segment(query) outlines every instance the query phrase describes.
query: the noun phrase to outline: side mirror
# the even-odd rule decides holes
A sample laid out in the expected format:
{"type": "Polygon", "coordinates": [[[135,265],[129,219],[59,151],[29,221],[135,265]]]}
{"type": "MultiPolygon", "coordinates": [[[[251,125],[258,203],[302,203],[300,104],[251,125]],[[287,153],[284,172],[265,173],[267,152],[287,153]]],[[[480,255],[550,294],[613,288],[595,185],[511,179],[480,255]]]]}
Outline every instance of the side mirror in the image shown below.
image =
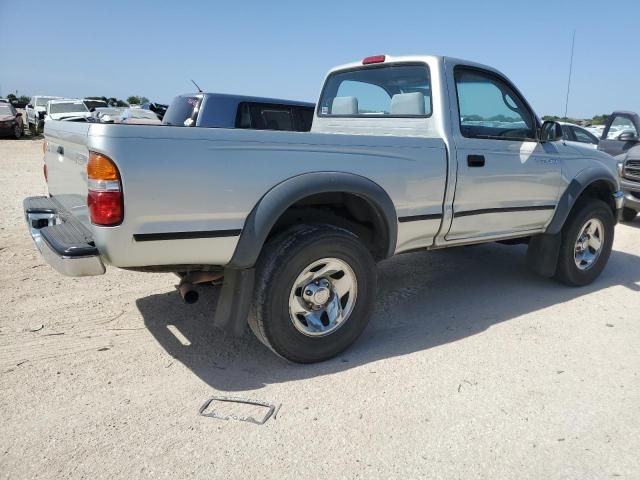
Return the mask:
{"type": "Polygon", "coordinates": [[[564,137],[564,134],[561,126],[558,122],[552,121],[545,121],[540,129],[540,133],[539,137],[541,142],[552,142],[560,140],[564,137]]]}
{"type": "Polygon", "coordinates": [[[34,107],[30,104],[27,104],[27,108],[32,108],[34,107]]]}
{"type": "Polygon", "coordinates": [[[620,134],[617,138],[617,140],[627,142],[632,142],[638,141],[638,138],[636,134],[632,132],[628,131],[620,134]]]}
{"type": "Polygon", "coordinates": [[[22,115],[22,113],[20,112],[16,112],[16,116],[15,114],[16,117],[21,117],[22,115]]]}

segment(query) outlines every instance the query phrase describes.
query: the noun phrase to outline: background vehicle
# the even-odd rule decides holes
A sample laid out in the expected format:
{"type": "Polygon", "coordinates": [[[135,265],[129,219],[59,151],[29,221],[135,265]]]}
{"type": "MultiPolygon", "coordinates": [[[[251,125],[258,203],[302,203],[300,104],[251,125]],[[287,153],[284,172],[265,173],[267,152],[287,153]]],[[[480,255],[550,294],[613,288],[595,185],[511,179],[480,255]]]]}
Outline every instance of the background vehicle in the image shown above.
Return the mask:
{"type": "Polygon", "coordinates": [[[16,109],[9,103],[2,103],[0,105],[0,136],[13,136],[16,138],[20,138],[24,133],[24,126],[22,114],[16,111],[16,109]]]}
{"type": "Polygon", "coordinates": [[[83,119],[87,118],[91,114],[82,100],[72,99],[61,99],[59,100],[50,100],[47,104],[45,118],[47,120],[83,119]]]}
{"type": "Polygon", "coordinates": [[[632,221],[640,210],[640,117],[637,113],[628,111],[616,111],[609,116],[598,149],[616,157],[621,178],[621,186],[625,194],[625,202],[622,218],[626,221],[632,221]]]}
{"type": "Polygon", "coordinates": [[[578,125],[562,122],[558,122],[562,127],[565,141],[590,147],[596,149],[599,142],[598,138],[586,129],[578,125]]]}
{"type": "Polygon", "coordinates": [[[313,116],[314,104],[310,103],[278,99],[211,93],[195,93],[176,96],[164,115],[163,125],[180,126],[191,126],[207,128],[238,128],[264,130],[310,131],[313,116]]]}
{"type": "Polygon", "coordinates": [[[148,102],[141,105],[141,109],[149,110],[155,113],[160,120],[162,120],[168,108],[168,105],[151,102],[148,102]]]}
{"type": "Polygon", "coordinates": [[[98,99],[92,99],[84,98],[86,99],[82,99],[82,101],[88,110],[89,111],[93,111],[93,109],[98,108],[107,108],[109,107],[108,103],[102,100],[98,99]]]}
{"type": "MultiPolygon", "coordinates": [[[[248,323],[258,338],[276,353],[295,362],[315,362],[334,356],[354,342],[366,326],[376,297],[376,262],[399,253],[497,241],[528,243],[527,262],[536,273],[576,287],[594,281],[608,262],[614,235],[614,225],[623,200],[614,160],[600,151],[565,144],[560,124],[540,121],[522,95],[502,73],[483,65],[447,57],[423,56],[393,57],[375,56],[331,70],[325,81],[310,132],[233,129],[232,112],[241,126],[254,127],[244,121],[243,112],[252,112],[251,102],[234,100],[209,113],[207,95],[188,95],[175,99],[165,116],[163,127],[50,121],[46,124],[45,162],[50,196],[25,199],[25,215],[34,240],[49,263],[60,272],[74,276],[103,274],[106,264],[135,270],[174,272],[181,277],[179,291],[187,303],[198,299],[193,285],[224,279],[213,324],[239,334],[248,323]],[[230,128],[183,128],[184,123],[213,126],[221,110],[230,128]]],[[[294,108],[259,106],[263,123],[271,119],[283,128],[292,126],[294,108]]]]}
{"type": "Polygon", "coordinates": [[[115,123],[132,124],[162,125],[162,123],[157,114],[152,111],[140,108],[135,109],[129,108],[124,108],[118,117],[115,117],[115,123]]]}
{"type": "Polygon", "coordinates": [[[28,127],[31,132],[36,134],[43,130],[46,107],[49,100],[59,99],[62,97],[46,96],[35,96],[31,98],[30,103],[26,105],[25,111],[27,118],[28,127]]]}

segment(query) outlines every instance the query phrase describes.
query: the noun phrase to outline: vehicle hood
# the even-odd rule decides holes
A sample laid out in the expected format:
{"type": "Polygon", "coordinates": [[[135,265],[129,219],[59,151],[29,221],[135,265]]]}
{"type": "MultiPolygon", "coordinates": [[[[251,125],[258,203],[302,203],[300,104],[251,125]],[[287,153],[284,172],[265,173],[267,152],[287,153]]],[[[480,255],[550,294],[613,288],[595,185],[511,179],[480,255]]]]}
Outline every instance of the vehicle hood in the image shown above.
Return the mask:
{"type": "Polygon", "coordinates": [[[5,115],[0,115],[0,122],[14,120],[16,117],[14,115],[8,114],[3,114],[5,115]]]}
{"type": "Polygon", "coordinates": [[[85,118],[90,116],[90,112],[82,111],[76,112],[53,113],[48,113],[48,118],[55,120],[61,120],[67,118],[79,118],[77,117],[85,118]]]}

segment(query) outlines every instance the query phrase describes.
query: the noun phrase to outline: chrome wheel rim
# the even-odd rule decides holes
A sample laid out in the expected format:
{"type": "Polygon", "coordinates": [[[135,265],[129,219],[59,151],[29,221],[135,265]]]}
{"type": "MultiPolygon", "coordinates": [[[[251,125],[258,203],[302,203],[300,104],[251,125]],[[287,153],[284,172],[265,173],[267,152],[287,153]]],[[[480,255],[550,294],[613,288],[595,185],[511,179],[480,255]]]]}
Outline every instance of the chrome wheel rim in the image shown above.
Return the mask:
{"type": "Polygon", "coordinates": [[[323,258],[308,265],[298,276],[294,282],[289,297],[289,312],[291,321],[297,330],[307,336],[315,337],[329,335],[345,324],[352,312],[355,305],[357,294],[357,281],[354,271],[345,261],[335,258],[323,258]]]}
{"type": "Polygon", "coordinates": [[[597,261],[602,251],[604,243],[604,224],[598,219],[593,218],[587,221],[581,229],[575,244],[574,251],[574,258],[576,266],[583,271],[590,269],[597,261]]]}

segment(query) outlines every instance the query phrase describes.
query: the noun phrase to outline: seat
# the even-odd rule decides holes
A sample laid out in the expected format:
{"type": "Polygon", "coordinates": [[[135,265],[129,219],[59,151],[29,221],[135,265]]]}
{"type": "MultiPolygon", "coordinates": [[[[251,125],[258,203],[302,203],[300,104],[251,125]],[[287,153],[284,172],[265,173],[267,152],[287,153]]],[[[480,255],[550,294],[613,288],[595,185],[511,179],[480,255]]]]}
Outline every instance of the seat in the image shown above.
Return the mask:
{"type": "Polygon", "coordinates": [[[425,108],[424,95],[419,92],[414,92],[410,93],[406,93],[393,95],[390,106],[390,115],[425,115],[425,108]]]}
{"type": "Polygon", "coordinates": [[[344,97],[335,97],[332,102],[331,114],[336,115],[358,115],[358,101],[356,97],[350,96],[346,96],[344,97]]]}

